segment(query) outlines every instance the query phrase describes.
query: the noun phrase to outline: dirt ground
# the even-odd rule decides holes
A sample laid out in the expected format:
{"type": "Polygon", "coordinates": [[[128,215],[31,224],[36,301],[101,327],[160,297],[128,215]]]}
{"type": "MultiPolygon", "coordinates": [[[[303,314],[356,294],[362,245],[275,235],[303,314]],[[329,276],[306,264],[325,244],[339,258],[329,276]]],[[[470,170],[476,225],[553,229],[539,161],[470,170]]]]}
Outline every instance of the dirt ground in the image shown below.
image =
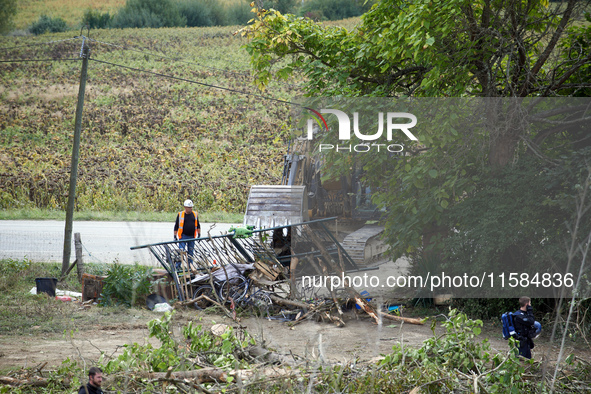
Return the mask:
{"type": "MultiPolygon", "coordinates": [[[[238,323],[221,314],[187,308],[175,310],[173,334],[180,338],[180,329],[190,321],[209,327],[217,323],[227,324],[238,330],[245,329],[258,343],[283,354],[301,356],[316,362],[334,362],[367,361],[390,352],[395,344],[417,347],[433,335],[428,320],[423,326],[396,322],[388,320],[379,325],[366,315],[354,309],[346,312],[344,320],[346,325],[340,328],[329,322],[305,321],[293,327],[283,321],[249,317],[243,317],[238,323]]],[[[45,368],[56,366],[69,357],[86,365],[93,365],[102,353],[106,357],[115,357],[122,353],[122,345],[136,343],[143,344],[147,341],[159,347],[158,339],[148,338],[147,322],[163,315],[146,309],[131,309],[117,308],[109,311],[95,305],[83,307],[78,301],[59,305],[61,319],[67,320],[65,333],[49,333],[40,326],[30,327],[26,335],[0,335],[0,371],[25,367],[33,367],[47,363],[45,368]]],[[[502,339],[499,323],[485,322],[480,339],[488,338],[494,351],[505,353],[508,349],[507,341],[502,339]]],[[[544,353],[551,362],[557,360],[558,346],[549,344],[550,328],[544,328],[542,335],[536,342],[536,347],[533,351],[534,359],[542,359],[544,353]]],[[[379,271],[367,271],[381,275],[392,275],[405,273],[409,266],[404,261],[400,260],[393,263],[381,265],[379,271]]],[[[588,345],[576,347],[570,344],[565,351],[563,357],[573,352],[585,360],[591,360],[591,349],[588,345]]],[[[384,304],[388,298],[387,289],[370,289],[371,295],[378,304],[384,304]]],[[[440,307],[441,315],[436,318],[441,322],[447,312],[447,307],[440,307]]],[[[438,325],[435,333],[442,334],[442,328],[438,325]]],[[[403,308],[403,317],[408,315],[403,308]]]]}
{"type": "MultiPolygon", "coordinates": [[[[405,346],[418,347],[432,335],[429,323],[422,325],[402,324],[389,321],[380,326],[368,317],[354,311],[348,312],[345,320],[346,326],[339,328],[331,323],[310,321],[291,327],[286,322],[256,318],[245,318],[237,323],[224,316],[191,309],[182,309],[175,313],[173,335],[180,335],[180,328],[190,321],[209,327],[216,323],[224,323],[237,329],[244,328],[260,343],[283,354],[292,354],[305,357],[314,362],[332,362],[367,361],[389,352],[394,344],[401,343],[405,346]]],[[[160,345],[155,338],[148,339],[147,322],[162,315],[148,310],[130,310],[132,315],[126,314],[120,323],[112,319],[102,323],[98,314],[96,324],[82,326],[65,335],[42,333],[32,326],[28,335],[6,335],[0,337],[0,370],[17,369],[24,367],[34,367],[47,362],[45,369],[58,365],[67,357],[91,366],[103,352],[107,357],[115,357],[122,352],[122,345],[149,341],[155,346],[160,345]]],[[[507,342],[501,338],[499,327],[485,325],[481,339],[489,338],[493,349],[500,352],[507,352],[507,342]]],[[[558,353],[558,346],[549,347],[546,336],[542,336],[536,343],[534,358],[540,359],[545,351],[554,361],[558,353]]],[[[591,360],[591,353],[587,350],[571,348],[565,352],[565,356],[574,351],[586,360],[591,360]]],[[[95,314],[100,307],[94,306],[84,313],[95,314]]]]}

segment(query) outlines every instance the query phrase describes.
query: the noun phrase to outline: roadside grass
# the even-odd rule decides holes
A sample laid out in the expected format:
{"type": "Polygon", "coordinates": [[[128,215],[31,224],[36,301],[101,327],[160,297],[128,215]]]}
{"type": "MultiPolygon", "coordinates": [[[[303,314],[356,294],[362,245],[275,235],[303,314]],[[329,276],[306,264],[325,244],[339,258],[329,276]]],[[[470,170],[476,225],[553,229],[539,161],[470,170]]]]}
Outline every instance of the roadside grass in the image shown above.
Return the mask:
{"type": "MultiPolygon", "coordinates": [[[[0,263],[0,335],[42,335],[50,337],[66,336],[68,332],[95,327],[99,320],[101,325],[118,324],[133,322],[144,315],[148,319],[152,316],[149,311],[138,307],[128,309],[120,306],[104,307],[98,307],[94,306],[89,310],[82,308],[78,302],[64,302],[54,299],[43,293],[34,295],[30,293],[31,289],[36,287],[35,278],[60,277],[61,263],[34,263],[26,260],[2,259],[0,263]]],[[[62,281],[57,284],[57,289],[78,292],[82,292],[82,286],[78,281],[75,270],[62,281]]],[[[107,265],[85,263],[85,272],[96,275],[105,275],[108,269],[107,265]]]]}
{"type": "MultiPolygon", "coordinates": [[[[169,222],[174,221],[177,212],[156,212],[102,211],[83,211],[74,213],[74,221],[129,221],[152,222],[169,222]]],[[[65,220],[66,215],[64,211],[36,208],[0,210],[0,220],[65,220]]],[[[200,221],[204,223],[242,223],[244,217],[242,213],[218,212],[205,212],[199,214],[200,221]]]]}

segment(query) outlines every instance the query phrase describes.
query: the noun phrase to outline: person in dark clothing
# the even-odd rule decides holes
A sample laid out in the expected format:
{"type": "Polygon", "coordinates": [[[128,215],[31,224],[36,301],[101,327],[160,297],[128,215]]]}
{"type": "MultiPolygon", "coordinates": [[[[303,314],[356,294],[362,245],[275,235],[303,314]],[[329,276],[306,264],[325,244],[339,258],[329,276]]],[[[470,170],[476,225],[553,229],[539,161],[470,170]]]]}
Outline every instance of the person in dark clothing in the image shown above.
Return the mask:
{"type": "Polygon", "coordinates": [[[104,394],[101,388],[103,378],[101,369],[97,367],[91,367],[88,372],[89,376],[89,382],[85,385],[81,386],[77,394],[104,394]]]}
{"type": "Polygon", "coordinates": [[[520,308],[513,315],[515,332],[517,332],[517,338],[519,341],[519,355],[528,359],[532,358],[531,351],[535,346],[533,340],[538,335],[541,330],[541,325],[535,321],[533,313],[533,308],[531,304],[531,298],[524,296],[519,299],[520,308]]]}
{"type": "Polygon", "coordinates": [[[271,246],[282,264],[283,265],[289,267],[291,259],[281,258],[282,257],[291,255],[291,227],[287,227],[287,234],[284,234],[284,228],[278,228],[273,230],[271,246]]]}
{"type": "MultiPolygon", "coordinates": [[[[174,240],[193,239],[201,236],[201,230],[197,212],[193,212],[193,203],[189,198],[184,203],[184,211],[178,213],[175,223],[174,230],[174,240]]],[[[192,263],[192,259],[195,241],[179,242],[179,248],[184,251],[186,246],[189,258],[189,263],[192,263]]]]}

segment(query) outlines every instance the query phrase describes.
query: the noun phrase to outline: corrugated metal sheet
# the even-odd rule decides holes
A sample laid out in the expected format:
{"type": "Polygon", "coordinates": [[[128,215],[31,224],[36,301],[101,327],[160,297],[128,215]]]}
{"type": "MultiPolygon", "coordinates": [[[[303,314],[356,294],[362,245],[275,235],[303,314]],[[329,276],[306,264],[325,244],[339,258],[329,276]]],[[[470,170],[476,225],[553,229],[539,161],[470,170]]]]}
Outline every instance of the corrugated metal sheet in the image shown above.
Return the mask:
{"type": "Polygon", "coordinates": [[[256,185],[251,187],[244,218],[244,225],[254,225],[257,229],[270,228],[292,224],[307,222],[309,219],[306,186],[268,185],[256,185]]]}

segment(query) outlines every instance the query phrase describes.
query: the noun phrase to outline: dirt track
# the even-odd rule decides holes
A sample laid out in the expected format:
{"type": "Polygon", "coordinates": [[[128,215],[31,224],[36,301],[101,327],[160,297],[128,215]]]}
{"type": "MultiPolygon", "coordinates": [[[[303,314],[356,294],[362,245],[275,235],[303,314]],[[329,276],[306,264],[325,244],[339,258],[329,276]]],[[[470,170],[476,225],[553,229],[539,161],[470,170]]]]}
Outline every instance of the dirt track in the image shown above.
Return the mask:
{"type": "MultiPolygon", "coordinates": [[[[284,322],[252,318],[243,319],[240,323],[232,322],[229,318],[201,311],[186,309],[176,313],[174,320],[174,334],[179,335],[180,327],[192,320],[207,327],[217,323],[225,323],[236,328],[243,327],[259,342],[281,353],[303,356],[311,360],[335,362],[344,362],[356,359],[365,361],[389,352],[394,344],[402,342],[406,346],[419,347],[423,341],[431,336],[430,323],[422,326],[387,322],[380,327],[366,316],[350,311],[346,316],[346,327],[339,328],[330,323],[308,321],[291,328],[284,322]]],[[[142,344],[149,339],[146,322],[161,315],[147,311],[138,311],[139,315],[132,317],[123,323],[107,323],[81,327],[70,336],[41,333],[33,326],[29,335],[0,337],[0,370],[15,369],[22,367],[31,367],[47,362],[47,367],[56,366],[69,357],[87,365],[94,363],[103,351],[106,356],[116,356],[122,352],[122,345],[136,342],[142,344]]],[[[507,342],[500,338],[499,328],[485,325],[481,338],[488,337],[493,349],[502,352],[507,351],[507,342]]],[[[540,338],[533,357],[540,358],[543,351],[547,349],[547,339],[540,338]]],[[[583,357],[589,360],[589,352],[576,350],[583,357]]],[[[550,353],[550,357],[555,359],[558,352],[553,349],[550,353]]],[[[158,347],[158,341],[152,337],[149,341],[158,347]]],[[[575,349],[570,349],[565,354],[575,349]]]]}

